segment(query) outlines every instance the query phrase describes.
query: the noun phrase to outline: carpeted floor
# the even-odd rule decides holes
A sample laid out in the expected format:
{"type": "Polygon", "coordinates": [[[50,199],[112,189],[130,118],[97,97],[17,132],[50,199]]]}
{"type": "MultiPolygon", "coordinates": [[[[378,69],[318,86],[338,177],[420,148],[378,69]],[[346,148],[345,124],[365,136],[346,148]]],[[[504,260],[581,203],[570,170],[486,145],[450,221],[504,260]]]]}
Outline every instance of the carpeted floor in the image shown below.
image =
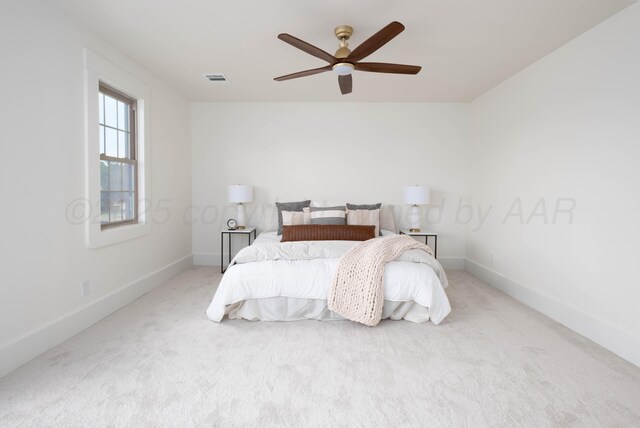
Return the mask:
{"type": "Polygon", "coordinates": [[[56,426],[175,426],[291,426],[296,427],[357,426],[504,427],[587,426],[640,426],[640,369],[461,271],[451,271],[448,294],[454,311],[440,326],[412,324],[404,321],[384,321],[374,329],[346,321],[273,323],[226,320],[219,324],[208,321],[205,312],[220,278],[216,268],[195,266],[61,345],[49,351],[0,380],[0,427],[56,426]]]}

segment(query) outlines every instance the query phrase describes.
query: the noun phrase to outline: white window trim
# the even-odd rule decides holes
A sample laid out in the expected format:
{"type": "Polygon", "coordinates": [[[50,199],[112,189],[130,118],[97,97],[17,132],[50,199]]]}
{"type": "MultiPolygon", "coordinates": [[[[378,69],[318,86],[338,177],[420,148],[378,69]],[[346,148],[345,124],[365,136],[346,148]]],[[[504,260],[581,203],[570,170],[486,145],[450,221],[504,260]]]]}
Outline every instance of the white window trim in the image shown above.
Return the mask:
{"type": "Polygon", "coordinates": [[[152,231],[148,210],[151,201],[150,148],[150,89],[145,83],[89,49],[84,48],[85,66],[85,121],[86,183],[85,192],[88,203],[86,209],[86,233],[88,248],[97,248],[148,235],[152,231]],[[99,85],[101,81],[137,100],[137,110],[138,202],[138,223],[134,224],[102,229],[100,221],[100,176],[99,161],[100,157],[98,123],[99,118],[98,101],[99,85]]]}

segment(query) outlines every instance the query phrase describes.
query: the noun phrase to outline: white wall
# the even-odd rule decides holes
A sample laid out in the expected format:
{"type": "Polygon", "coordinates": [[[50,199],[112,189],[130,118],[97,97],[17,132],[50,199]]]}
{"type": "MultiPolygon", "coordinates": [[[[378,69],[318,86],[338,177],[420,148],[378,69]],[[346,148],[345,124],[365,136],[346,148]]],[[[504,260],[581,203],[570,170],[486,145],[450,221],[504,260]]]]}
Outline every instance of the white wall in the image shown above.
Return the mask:
{"type": "Polygon", "coordinates": [[[333,201],[337,202],[402,204],[402,188],[408,184],[423,184],[432,187],[432,207],[424,210],[424,225],[440,233],[438,253],[440,259],[462,260],[465,252],[465,225],[455,225],[455,211],[460,200],[467,193],[467,108],[462,104],[298,103],[204,103],[192,105],[193,202],[195,223],[193,228],[194,262],[204,264],[219,264],[220,232],[227,219],[234,216],[234,208],[225,201],[227,184],[240,183],[253,184],[256,202],[247,206],[251,224],[264,228],[272,225],[274,202],[306,199],[333,201]],[[443,206],[443,216],[438,215],[439,206],[443,206]]]}
{"type": "Polygon", "coordinates": [[[531,66],[473,102],[470,107],[470,144],[472,164],[469,189],[473,206],[492,207],[494,215],[476,232],[477,225],[470,225],[467,249],[470,270],[573,329],[640,365],[640,318],[637,313],[640,294],[638,274],[640,200],[638,191],[640,176],[640,4],[635,4],[531,66]],[[576,204],[572,225],[567,214],[560,215],[553,223],[553,209],[558,197],[574,198],[576,204]],[[503,223],[504,217],[516,198],[521,198],[525,222],[513,216],[503,223]],[[540,197],[545,199],[549,217],[546,224],[540,205],[536,217],[526,224],[540,197]]]}
{"type": "Polygon", "coordinates": [[[0,171],[0,223],[3,227],[0,249],[1,260],[0,286],[0,375],[83,328],[153,286],[165,276],[190,263],[191,245],[191,227],[181,217],[191,198],[189,104],[183,97],[44,1],[20,0],[0,4],[0,92],[1,166],[0,171]],[[147,84],[151,89],[151,169],[154,206],[163,199],[170,215],[166,223],[153,225],[151,235],[98,249],[87,250],[84,224],[73,224],[65,217],[68,204],[76,198],[84,196],[85,160],[83,89],[83,49],[86,45],[147,84]],[[81,298],[80,287],[82,278],[91,280],[92,294],[81,298]]]}

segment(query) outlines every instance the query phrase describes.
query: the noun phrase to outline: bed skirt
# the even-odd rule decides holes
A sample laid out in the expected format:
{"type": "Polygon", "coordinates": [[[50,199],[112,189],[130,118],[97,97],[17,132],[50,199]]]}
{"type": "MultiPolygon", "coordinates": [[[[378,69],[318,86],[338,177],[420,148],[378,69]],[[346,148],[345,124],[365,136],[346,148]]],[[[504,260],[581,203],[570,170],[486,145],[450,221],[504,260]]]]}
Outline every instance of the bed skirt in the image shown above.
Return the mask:
{"type": "MultiPolygon", "coordinates": [[[[339,320],[345,320],[345,318],[333,312],[328,309],[326,300],[282,297],[272,297],[268,298],[250,299],[226,306],[225,314],[231,319],[243,319],[253,321],[292,321],[309,319],[326,321],[339,320]]],[[[425,323],[429,321],[429,308],[412,301],[401,302],[384,300],[382,319],[405,320],[416,323],[425,323]]]]}

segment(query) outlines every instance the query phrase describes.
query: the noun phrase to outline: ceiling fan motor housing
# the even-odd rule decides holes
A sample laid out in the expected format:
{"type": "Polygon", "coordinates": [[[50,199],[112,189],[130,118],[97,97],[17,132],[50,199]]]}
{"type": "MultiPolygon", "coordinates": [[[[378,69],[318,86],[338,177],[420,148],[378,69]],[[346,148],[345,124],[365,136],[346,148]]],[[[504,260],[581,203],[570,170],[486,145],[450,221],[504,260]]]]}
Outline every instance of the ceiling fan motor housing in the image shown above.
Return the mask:
{"type": "Polygon", "coordinates": [[[351,51],[348,47],[348,43],[347,42],[353,33],[353,27],[346,25],[342,25],[335,28],[334,31],[335,36],[339,39],[340,43],[340,47],[336,52],[334,56],[339,59],[345,58],[350,55],[351,51]]]}

